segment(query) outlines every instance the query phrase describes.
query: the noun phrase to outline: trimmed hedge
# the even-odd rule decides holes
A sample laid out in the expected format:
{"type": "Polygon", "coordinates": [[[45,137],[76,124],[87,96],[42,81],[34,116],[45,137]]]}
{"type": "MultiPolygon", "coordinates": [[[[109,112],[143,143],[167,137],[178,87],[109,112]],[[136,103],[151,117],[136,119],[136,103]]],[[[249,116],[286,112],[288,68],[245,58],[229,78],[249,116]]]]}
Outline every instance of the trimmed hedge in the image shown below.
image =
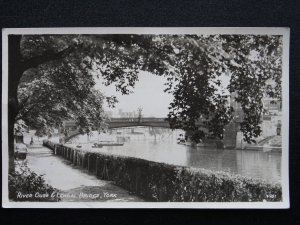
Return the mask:
{"type": "Polygon", "coordinates": [[[111,155],[103,153],[96,153],[68,147],[45,140],[43,144],[53,150],[55,154],[62,156],[70,161],[74,164],[93,173],[100,179],[113,181],[118,185],[151,201],[193,202],[250,202],[273,201],[282,201],[282,190],[280,184],[272,184],[257,180],[237,175],[233,175],[222,172],[215,172],[208,170],[197,168],[191,168],[171,165],[130,157],[111,155]]]}

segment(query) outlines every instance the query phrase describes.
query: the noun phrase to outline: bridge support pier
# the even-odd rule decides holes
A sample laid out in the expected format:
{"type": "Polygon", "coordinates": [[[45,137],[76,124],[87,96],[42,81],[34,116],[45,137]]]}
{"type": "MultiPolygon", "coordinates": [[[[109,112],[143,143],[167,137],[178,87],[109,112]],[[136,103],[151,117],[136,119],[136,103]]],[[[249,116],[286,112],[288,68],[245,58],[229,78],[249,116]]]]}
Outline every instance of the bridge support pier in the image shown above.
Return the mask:
{"type": "Polygon", "coordinates": [[[231,122],[225,127],[224,138],[224,146],[225,148],[238,149],[242,149],[244,148],[244,144],[242,132],[240,130],[240,123],[238,122],[231,122]]]}

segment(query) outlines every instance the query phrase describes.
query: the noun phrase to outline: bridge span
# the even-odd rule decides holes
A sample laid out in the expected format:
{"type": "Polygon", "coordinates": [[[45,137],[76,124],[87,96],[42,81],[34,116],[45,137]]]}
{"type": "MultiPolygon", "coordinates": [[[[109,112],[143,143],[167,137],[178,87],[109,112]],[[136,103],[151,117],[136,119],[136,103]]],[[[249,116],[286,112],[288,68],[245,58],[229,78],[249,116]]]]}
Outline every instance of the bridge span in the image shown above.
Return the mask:
{"type": "Polygon", "coordinates": [[[105,123],[107,124],[108,128],[112,129],[114,128],[131,127],[142,126],[151,127],[170,128],[169,122],[165,120],[167,119],[165,118],[152,118],[148,117],[150,118],[111,118],[111,119],[106,121],[105,123]]]}
{"type": "MultiPolygon", "coordinates": [[[[144,117],[146,118],[111,118],[105,121],[106,127],[108,129],[113,129],[131,127],[145,127],[166,128],[170,128],[169,122],[168,122],[166,118],[144,117]]],[[[71,131],[65,139],[65,141],[67,141],[76,136],[80,134],[80,132],[77,125],[75,121],[65,121],[64,124],[64,128],[70,129],[71,131]]],[[[199,126],[203,126],[203,124],[200,120],[197,124],[199,126]]]]}
{"type": "MultiPolygon", "coordinates": [[[[109,130],[110,129],[116,128],[131,127],[141,126],[150,127],[170,128],[169,121],[168,123],[167,118],[146,117],[144,118],[112,118],[108,119],[104,122],[109,130]]],[[[65,121],[64,124],[64,128],[76,129],[78,127],[75,121],[65,121]]],[[[203,126],[203,122],[199,120],[196,125],[200,127],[201,126],[203,126]]]]}

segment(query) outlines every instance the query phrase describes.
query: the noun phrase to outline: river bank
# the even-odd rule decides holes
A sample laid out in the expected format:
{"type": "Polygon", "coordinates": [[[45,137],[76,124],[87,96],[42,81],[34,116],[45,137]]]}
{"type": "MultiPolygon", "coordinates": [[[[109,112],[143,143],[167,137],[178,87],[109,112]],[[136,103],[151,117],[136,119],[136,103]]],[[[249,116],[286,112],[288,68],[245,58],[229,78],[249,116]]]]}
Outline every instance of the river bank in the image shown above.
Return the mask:
{"type": "Polygon", "coordinates": [[[100,179],[113,181],[118,185],[136,194],[152,201],[176,201],[225,202],[281,201],[282,196],[281,185],[277,183],[273,184],[258,180],[222,172],[214,172],[210,170],[183,167],[154,162],[136,158],[84,151],[58,144],[45,140],[43,144],[53,150],[54,154],[61,156],[77,166],[94,174],[100,179]]]}

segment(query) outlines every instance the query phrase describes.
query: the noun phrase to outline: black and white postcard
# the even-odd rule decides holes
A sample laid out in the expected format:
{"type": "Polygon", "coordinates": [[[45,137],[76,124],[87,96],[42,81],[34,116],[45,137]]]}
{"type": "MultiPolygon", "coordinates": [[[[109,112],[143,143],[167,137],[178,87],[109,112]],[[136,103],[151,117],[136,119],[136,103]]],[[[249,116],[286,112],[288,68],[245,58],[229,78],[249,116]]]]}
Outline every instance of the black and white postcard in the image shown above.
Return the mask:
{"type": "Polygon", "coordinates": [[[3,29],[2,34],[2,166],[2,206],[9,208],[199,208],[289,208],[289,178],[288,167],[289,143],[289,28],[283,28],[138,28],[45,28],[3,29]]]}

